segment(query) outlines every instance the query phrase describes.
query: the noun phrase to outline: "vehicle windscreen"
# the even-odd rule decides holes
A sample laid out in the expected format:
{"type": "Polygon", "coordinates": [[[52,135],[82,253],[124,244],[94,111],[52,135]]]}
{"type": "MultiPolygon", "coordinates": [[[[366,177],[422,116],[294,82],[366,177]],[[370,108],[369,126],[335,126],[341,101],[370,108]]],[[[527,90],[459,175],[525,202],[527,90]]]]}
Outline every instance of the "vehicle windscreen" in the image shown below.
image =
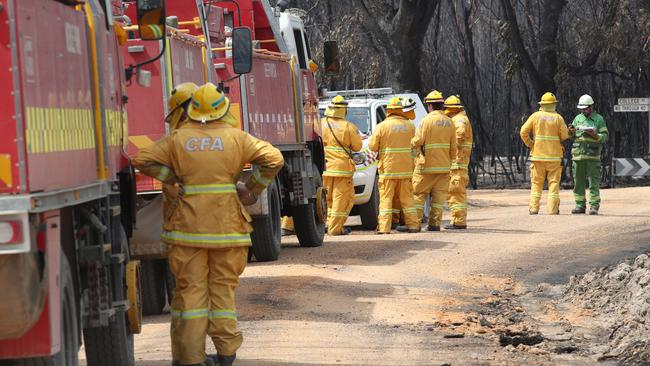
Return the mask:
{"type": "MultiPolygon", "coordinates": [[[[347,112],[346,119],[356,125],[359,131],[360,132],[366,135],[370,135],[371,131],[370,130],[370,112],[369,108],[365,107],[348,107],[347,112]]],[[[319,114],[322,119],[325,109],[319,109],[319,114]]]]}

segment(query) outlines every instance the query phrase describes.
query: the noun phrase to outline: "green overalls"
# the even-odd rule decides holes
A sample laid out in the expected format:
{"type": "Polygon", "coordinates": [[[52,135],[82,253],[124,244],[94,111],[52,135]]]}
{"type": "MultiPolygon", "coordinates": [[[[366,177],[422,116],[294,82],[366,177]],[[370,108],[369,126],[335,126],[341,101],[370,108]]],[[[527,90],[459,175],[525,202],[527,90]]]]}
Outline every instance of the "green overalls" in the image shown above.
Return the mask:
{"type": "Polygon", "coordinates": [[[592,112],[591,116],[587,117],[581,113],[574,118],[572,125],[576,128],[572,150],[574,186],[574,198],[576,202],[576,207],[586,208],[585,181],[589,179],[589,190],[590,192],[589,203],[592,208],[598,209],[600,205],[600,196],[599,192],[601,177],[601,153],[603,144],[607,141],[609,135],[607,127],[602,116],[596,112],[592,112]],[[598,136],[598,139],[593,139],[585,134],[581,127],[593,127],[598,136]]]}

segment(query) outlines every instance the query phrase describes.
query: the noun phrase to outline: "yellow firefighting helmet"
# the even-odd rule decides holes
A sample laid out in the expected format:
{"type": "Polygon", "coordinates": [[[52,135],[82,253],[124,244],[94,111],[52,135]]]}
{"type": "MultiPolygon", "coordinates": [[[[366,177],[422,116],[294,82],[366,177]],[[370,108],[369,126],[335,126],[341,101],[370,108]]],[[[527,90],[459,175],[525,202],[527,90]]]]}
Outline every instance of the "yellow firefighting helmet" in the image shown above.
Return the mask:
{"type": "Polygon", "coordinates": [[[463,108],[462,103],[459,97],[455,95],[452,95],[445,100],[444,103],[445,108],[452,108],[461,109],[463,108]]]}
{"type": "Polygon", "coordinates": [[[193,95],[188,111],[188,115],[192,120],[200,122],[208,122],[218,120],[225,116],[228,112],[230,105],[229,99],[212,83],[206,83],[197,89],[193,95]]]}
{"type": "Polygon", "coordinates": [[[189,82],[178,84],[173,90],[168,100],[168,114],[165,118],[165,122],[169,123],[171,128],[175,129],[183,114],[187,109],[187,103],[191,100],[194,93],[198,88],[196,84],[189,82]]]}
{"type": "Polygon", "coordinates": [[[424,99],[425,103],[433,103],[444,102],[444,98],[442,93],[440,91],[434,90],[428,94],[424,99]]]}
{"type": "Polygon", "coordinates": [[[539,103],[541,105],[555,104],[558,102],[554,94],[550,92],[547,92],[543,94],[539,103]]]}
{"type": "Polygon", "coordinates": [[[395,96],[390,99],[389,100],[386,107],[388,111],[389,110],[399,110],[401,111],[403,107],[402,104],[402,99],[399,97],[395,96]]]}
{"type": "Polygon", "coordinates": [[[397,115],[409,119],[415,119],[415,109],[416,105],[415,101],[411,98],[402,98],[397,96],[390,99],[387,104],[387,116],[397,115]]]}
{"type": "Polygon", "coordinates": [[[348,103],[343,96],[339,95],[335,95],[337,96],[333,97],[324,114],[326,116],[336,118],[345,118],[347,113],[347,109],[348,103]]]}

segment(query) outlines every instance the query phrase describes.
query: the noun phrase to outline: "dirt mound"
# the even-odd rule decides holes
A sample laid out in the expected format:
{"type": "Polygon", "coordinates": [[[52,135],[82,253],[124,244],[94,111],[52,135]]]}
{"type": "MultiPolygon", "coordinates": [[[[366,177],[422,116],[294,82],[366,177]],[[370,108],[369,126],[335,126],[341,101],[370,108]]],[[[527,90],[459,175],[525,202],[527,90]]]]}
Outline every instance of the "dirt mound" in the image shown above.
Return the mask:
{"type": "Polygon", "coordinates": [[[606,326],[609,332],[608,349],[600,359],[616,359],[625,364],[647,365],[650,361],[650,256],[644,253],[633,260],[623,262],[614,266],[597,269],[580,276],[573,276],[570,280],[563,293],[562,300],[583,308],[593,311],[595,317],[606,326]]]}

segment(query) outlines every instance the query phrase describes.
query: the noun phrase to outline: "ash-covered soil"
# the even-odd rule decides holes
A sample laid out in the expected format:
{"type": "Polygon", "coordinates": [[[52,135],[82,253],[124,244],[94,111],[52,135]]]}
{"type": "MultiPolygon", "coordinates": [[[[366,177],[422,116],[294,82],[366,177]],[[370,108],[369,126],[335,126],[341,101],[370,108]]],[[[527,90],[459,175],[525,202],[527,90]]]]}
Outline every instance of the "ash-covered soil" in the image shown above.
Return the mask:
{"type": "Polygon", "coordinates": [[[615,266],[602,268],[591,271],[581,276],[573,276],[566,287],[561,300],[583,309],[592,311],[595,319],[606,331],[608,337],[604,339],[606,347],[599,359],[615,359],[626,365],[650,365],[650,256],[643,254],[633,260],[625,261],[615,266]]]}

